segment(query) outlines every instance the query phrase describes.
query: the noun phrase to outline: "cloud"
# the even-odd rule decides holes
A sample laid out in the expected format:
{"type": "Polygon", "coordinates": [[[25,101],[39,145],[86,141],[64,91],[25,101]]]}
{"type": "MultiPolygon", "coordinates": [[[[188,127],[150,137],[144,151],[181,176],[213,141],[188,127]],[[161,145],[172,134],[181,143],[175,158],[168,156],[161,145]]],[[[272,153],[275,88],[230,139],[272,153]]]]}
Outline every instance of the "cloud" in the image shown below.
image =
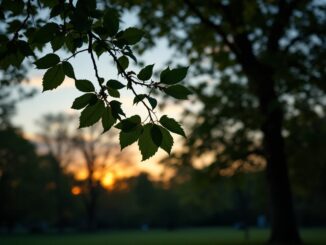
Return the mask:
{"type": "MultiPolygon", "coordinates": [[[[43,75],[32,75],[32,76],[24,81],[23,86],[36,88],[42,90],[42,81],[43,75]]],[[[74,87],[74,80],[70,78],[66,77],[62,84],[57,89],[68,88],[74,87]]]]}

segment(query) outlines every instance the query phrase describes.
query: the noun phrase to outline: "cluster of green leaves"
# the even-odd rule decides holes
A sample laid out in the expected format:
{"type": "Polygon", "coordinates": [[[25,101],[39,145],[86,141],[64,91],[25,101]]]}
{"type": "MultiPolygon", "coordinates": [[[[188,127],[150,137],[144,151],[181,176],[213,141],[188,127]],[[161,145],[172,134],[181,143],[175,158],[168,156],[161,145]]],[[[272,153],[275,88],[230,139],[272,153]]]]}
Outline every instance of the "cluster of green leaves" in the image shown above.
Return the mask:
{"type": "Polygon", "coordinates": [[[72,109],[81,110],[79,128],[88,127],[101,121],[105,132],[114,127],[120,130],[120,139],[121,149],[137,141],[144,161],[155,154],[160,147],[170,154],[173,143],[172,132],[184,136],[185,134],[179,123],[165,114],[158,120],[155,110],[157,106],[157,100],[151,96],[152,90],[158,90],[176,99],[187,99],[192,92],[180,83],[187,75],[188,67],[180,67],[173,69],[167,68],[160,73],[159,82],[152,79],[154,65],[147,65],[137,73],[129,69],[130,60],[138,62],[130,46],[137,44],[144,36],[144,31],[133,26],[121,31],[120,22],[120,13],[116,8],[99,6],[96,0],[62,1],[40,0],[37,6],[31,1],[17,1],[18,5],[13,7],[12,1],[3,1],[1,5],[0,17],[11,19],[6,28],[9,36],[0,35],[0,39],[4,41],[1,45],[0,52],[2,57],[0,67],[20,66],[24,59],[30,56],[34,57],[36,69],[46,69],[43,79],[43,91],[56,89],[64,82],[65,76],[75,80],[75,88],[84,93],[73,101],[72,109]],[[92,81],[77,78],[69,60],[84,52],[88,52],[93,65],[96,80],[92,81]],[[148,116],[143,122],[139,115],[127,116],[122,109],[122,104],[119,100],[121,89],[130,89],[134,95],[134,104],[141,103],[148,112],[148,116]],[[94,53],[99,57],[104,54],[109,55],[116,64],[119,81],[115,79],[107,79],[100,77],[94,53]],[[29,18],[38,18],[36,7],[48,10],[50,22],[43,18],[38,19],[36,27],[29,18]],[[54,51],[40,58],[35,55],[36,48],[40,50],[49,43],[54,51]],[[62,60],[56,52],[62,49],[72,56],[62,60]],[[138,94],[135,87],[143,86],[148,89],[148,93],[138,94]],[[20,16],[25,14],[26,18],[22,20],[20,16]]]}

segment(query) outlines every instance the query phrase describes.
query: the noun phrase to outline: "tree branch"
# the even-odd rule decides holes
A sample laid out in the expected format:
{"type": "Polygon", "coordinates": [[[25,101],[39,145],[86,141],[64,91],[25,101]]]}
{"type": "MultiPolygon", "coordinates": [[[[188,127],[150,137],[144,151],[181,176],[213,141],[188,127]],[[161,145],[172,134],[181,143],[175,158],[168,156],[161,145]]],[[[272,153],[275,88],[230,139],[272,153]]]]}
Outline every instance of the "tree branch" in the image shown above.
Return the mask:
{"type": "Polygon", "coordinates": [[[208,18],[204,16],[196,6],[189,0],[184,0],[185,3],[189,8],[202,22],[202,23],[216,31],[222,38],[222,39],[232,51],[236,54],[238,54],[238,50],[236,46],[232,42],[228,40],[227,35],[221,27],[222,26],[220,26],[213,22],[208,18]]]}
{"type": "MultiPolygon", "coordinates": [[[[127,80],[128,84],[127,83],[127,88],[131,89],[134,95],[137,96],[139,96],[138,95],[132,85],[135,81],[129,76],[122,66],[118,60],[118,59],[114,53],[110,49],[105,46],[104,47],[113,59],[116,64],[121,72],[122,76],[127,80]]],[[[156,116],[152,109],[142,100],[141,99],[141,103],[144,105],[148,112],[151,122],[155,123],[154,122],[154,120],[152,116],[152,113],[156,116]]],[[[92,33],[91,32],[89,33],[90,39],[94,37],[97,40],[101,42],[103,42],[103,40],[99,38],[92,33]]],[[[94,61],[93,62],[94,64],[94,61]]]]}
{"type": "Polygon", "coordinates": [[[268,40],[267,45],[267,49],[270,51],[277,51],[279,48],[279,41],[282,36],[283,35],[293,13],[293,12],[299,3],[301,3],[301,0],[292,0],[288,4],[286,0],[279,0],[278,9],[278,13],[275,17],[274,23],[272,25],[269,32],[268,40]]]}
{"type": "Polygon", "coordinates": [[[21,29],[25,26],[27,22],[30,17],[31,1],[32,0],[28,0],[27,3],[27,14],[25,18],[21,24],[15,32],[13,37],[11,41],[12,41],[16,40],[19,36],[19,33],[21,29]]]}

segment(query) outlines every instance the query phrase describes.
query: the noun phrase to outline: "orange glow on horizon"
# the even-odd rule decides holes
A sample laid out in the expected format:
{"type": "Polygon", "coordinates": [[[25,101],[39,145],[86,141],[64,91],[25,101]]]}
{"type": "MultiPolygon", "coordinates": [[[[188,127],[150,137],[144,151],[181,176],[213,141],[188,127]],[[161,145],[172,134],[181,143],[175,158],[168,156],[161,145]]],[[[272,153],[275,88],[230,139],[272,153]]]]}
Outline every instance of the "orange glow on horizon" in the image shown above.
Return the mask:
{"type": "Polygon", "coordinates": [[[101,184],[106,188],[108,189],[112,189],[113,185],[114,187],[115,179],[114,174],[111,172],[107,172],[103,177],[101,180],[101,184]]]}
{"type": "Polygon", "coordinates": [[[76,186],[75,186],[71,189],[71,193],[74,195],[77,195],[81,194],[82,191],[80,187],[76,186]]]}
{"type": "Polygon", "coordinates": [[[80,169],[73,171],[76,179],[79,180],[85,180],[88,176],[87,170],[85,169],[80,169]]]}

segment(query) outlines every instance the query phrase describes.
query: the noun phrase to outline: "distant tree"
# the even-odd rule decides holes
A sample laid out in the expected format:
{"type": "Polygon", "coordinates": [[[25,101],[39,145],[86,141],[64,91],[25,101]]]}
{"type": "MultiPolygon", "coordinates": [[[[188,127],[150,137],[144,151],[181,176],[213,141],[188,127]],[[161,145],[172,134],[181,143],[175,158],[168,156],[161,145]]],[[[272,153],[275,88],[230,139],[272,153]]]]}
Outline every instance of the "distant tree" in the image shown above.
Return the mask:
{"type": "Polygon", "coordinates": [[[116,135],[113,131],[104,136],[100,137],[101,129],[98,124],[81,131],[77,131],[75,137],[73,138],[75,153],[82,157],[78,161],[86,164],[87,175],[84,192],[81,193],[84,195],[84,201],[86,208],[88,220],[87,221],[89,229],[95,229],[97,225],[97,215],[99,196],[101,188],[103,188],[101,181],[110,170],[112,171],[116,164],[124,165],[130,163],[130,161],[132,154],[125,151],[120,153],[120,149],[116,135]]]}
{"type": "Polygon", "coordinates": [[[198,84],[196,91],[202,103],[199,111],[194,113],[197,119],[192,125],[195,133],[184,150],[194,158],[209,153],[214,156],[212,162],[216,167],[216,171],[235,162],[242,168],[255,163],[257,159],[263,157],[260,162],[265,160],[271,212],[271,232],[269,243],[301,243],[294,215],[292,196],[289,180],[284,138],[286,134],[284,120],[301,113],[302,109],[298,104],[304,104],[311,113],[318,117],[325,117],[325,60],[326,55],[325,36],[325,1],[294,0],[220,1],[195,1],[191,0],[177,1],[116,1],[121,8],[128,8],[138,13],[140,21],[139,27],[149,32],[147,42],[143,42],[139,50],[143,51],[154,45],[157,38],[167,38],[170,45],[175,47],[179,57],[186,57],[193,68],[193,73],[199,75],[207,74],[207,78],[197,77],[206,81],[198,84]]]}
{"type": "Polygon", "coordinates": [[[0,128],[3,129],[12,126],[12,117],[16,111],[16,106],[19,102],[32,96],[36,93],[35,89],[27,89],[22,87],[21,84],[22,80],[26,78],[25,75],[27,71],[25,67],[21,67],[20,71],[18,73],[15,69],[11,69],[3,70],[0,66],[0,128]]]}
{"type": "Polygon", "coordinates": [[[55,201],[56,205],[57,221],[56,221],[58,228],[62,228],[65,223],[65,211],[67,207],[68,202],[63,198],[67,197],[64,193],[66,192],[67,184],[64,177],[66,171],[68,166],[72,163],[73,159],[74,150],[72,142],[71,137],[73,137],[73,131],[75,125],[70,122],[74,119],[72,116],[64,114],[58,114],[56,115],[48,114],[36,122],[39,127],[40,131],[39,136],[41,140],[40,145],[40,150],[44,152],[49,155],[48,161],[52,168],[54,185],[55,201]]]}
{"type": "MultiPolygon", "coordinates": [[[[310,225],[315,225],[322,224],[326,218],[326,207],[325,209],[326,197],[324,194],[324,190],[326,187],[326,181],[324,177],[326,173],[326,153],[324,149],[324,140],[326,137],[326,118],[303,108],[302,109],[301,113],[286,121],[285,128],[290,132],[294,132],[286,138],[285,142],[289,157],[289,171],[293,184],[294,196],[298,204],[299,221],[303,224],[310,225]],[[299,146],[298,142],[303,142],[299,146]],[[306,130],[301,130],[303,128],[306,130]]],[[[300,106],[305,106],[304,104],[300,106]]]]}
{"type": "Polygon", "coordinates": [[[135,178],[134,179],[134,185],[132,186],[134,194],[135,194],[136,202],[141,209],[140,221],[141,223],[140,225],[146,226],[150,226],[153,221],[153,206],[155,205],[154,201],[155,199],[156,191],[153,182],[149,179],[149,175],[145,173],[142,173],[135,178]]]}
{"type": "Polygon", "coordinates": [[[23,138],[22,134],[17,130],[12,128],[0,129],[0,201],[0,226],[4,226],[7,227],[8,231],[12,231],[16,225],[24,223],[28,225],[31,220],[42,222],[42,214],[41,207],[47,203],[40,194],[45,192],[44,188],[46,187],[47,180],[42,178],[42,171],[39,165],[39,161],[35,147],[32,143],[23,138]]]}
{"type": "MultiPolygon", "coordinates": [[[[128,158],[126,157],[127,151],[121,152],[120,151],[116,135],[113,131],[101,136],[101,127],[97,124],[89,128],[76,130],[77,118],[75,115],[60,113],[55,115],[51,114],[46,115],[37,123],[41,126],[41,131],[40,135],[42,140],[41,145],[44,144],[47,152],[54,156],[58,164],[57,168],[57,181],[58,187],[64,188],[65,186],[60,177],[75,165],[81,170],[86,169],[86,179],[81,184],[80,188],[82,189],[80,194],[85,205],[87,216],[87,225],[90,230],[96,229],[96,217],[100,192],[103,187],[101,181],[110,170],[117,164],[124,164],[129,163],[130,153],[128,158]]],[[[58,188],[58,211],[62,211],[63,205],[60,194],[63,190],[58,188]]]]}

